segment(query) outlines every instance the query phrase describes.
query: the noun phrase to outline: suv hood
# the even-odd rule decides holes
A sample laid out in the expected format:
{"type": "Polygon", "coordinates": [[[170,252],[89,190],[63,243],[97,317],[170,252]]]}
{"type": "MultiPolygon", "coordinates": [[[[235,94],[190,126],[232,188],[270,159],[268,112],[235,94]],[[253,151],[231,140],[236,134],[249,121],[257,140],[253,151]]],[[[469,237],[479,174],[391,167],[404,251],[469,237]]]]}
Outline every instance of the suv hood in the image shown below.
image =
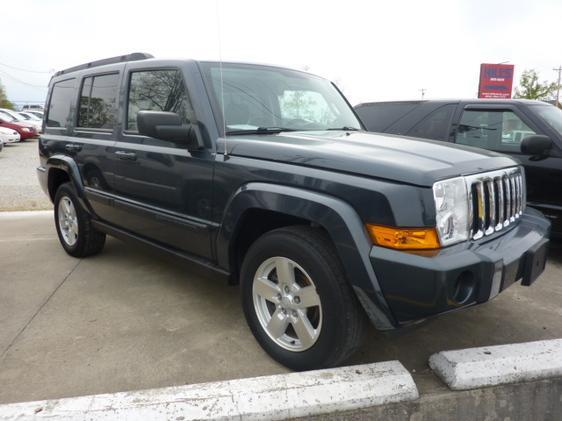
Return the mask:
{"type": "Polygon", "coordinates": [[[432,186],[434,182],[442,179],[488,171],[518,165],[511,158],[494,152],[437,141],[376,133],[336,131],[308,131],[304,132],[285,132],[274,135],[257,135],[229,136],[228,141],[229,155],[283,162],[397,181],[422,186],[432,186]]]}

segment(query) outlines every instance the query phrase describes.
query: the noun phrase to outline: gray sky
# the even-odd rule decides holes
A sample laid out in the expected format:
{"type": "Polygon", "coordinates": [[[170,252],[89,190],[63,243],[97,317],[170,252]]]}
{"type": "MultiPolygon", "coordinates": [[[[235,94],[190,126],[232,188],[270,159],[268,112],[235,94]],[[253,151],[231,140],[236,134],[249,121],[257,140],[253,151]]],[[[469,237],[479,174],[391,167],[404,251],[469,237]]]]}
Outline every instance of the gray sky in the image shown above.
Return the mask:
{"type": "Polygon", "coordinates": [[[335,81],[353,104],[372,100],[419,99],[421,87],[427,89],[426,98],[474,97],[477,91],[479,63],[508,61],[515,65],[516,81],[523,69],[533,68],[539,71],[541,79],[555,80],[553,69],[562,63],[560,20],[562,13],[562,0],[415,0],[409,1],[307,0],[95,0],[28,0],[17,7],[3,7],[3,40],[0,55],[0,77],[11,100],[44,100],[51,71],[93,60],[135,51],[149,52],[157,57],[180,57],[202,59],[222,59],[276,64],[310,71],[335,81]],[[5,65],[43,72],[33,73],[10,68],[5,65]],[[23,14],[29,23],[25,26],[23,14]]]}

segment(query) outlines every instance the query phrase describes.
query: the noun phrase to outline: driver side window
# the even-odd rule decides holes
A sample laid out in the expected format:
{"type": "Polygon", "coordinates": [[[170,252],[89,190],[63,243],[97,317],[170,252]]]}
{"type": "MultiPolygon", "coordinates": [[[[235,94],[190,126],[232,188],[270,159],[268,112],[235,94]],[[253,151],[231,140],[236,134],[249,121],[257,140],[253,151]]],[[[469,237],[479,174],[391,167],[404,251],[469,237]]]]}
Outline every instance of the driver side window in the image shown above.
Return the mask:
{"type": "Polygon", "coordinates": [[[487,110],[463,111],[463,113],[455,135],[455,142],[463,145],[467,145],[502,152],[519,152],[522,138],[536,134],[532,129],[523,122],[513,111],[487,110]]]}
{"type": "Polygon", "coordinates": [[[522,139],[525,137],[536,134],[533,130],[522,121],[521,118],[511,111],[489,110],[471,110],[469,111],[464,111],[457,129],[455,137],[456,143],[502,152],[519,152],[522,139]]]}

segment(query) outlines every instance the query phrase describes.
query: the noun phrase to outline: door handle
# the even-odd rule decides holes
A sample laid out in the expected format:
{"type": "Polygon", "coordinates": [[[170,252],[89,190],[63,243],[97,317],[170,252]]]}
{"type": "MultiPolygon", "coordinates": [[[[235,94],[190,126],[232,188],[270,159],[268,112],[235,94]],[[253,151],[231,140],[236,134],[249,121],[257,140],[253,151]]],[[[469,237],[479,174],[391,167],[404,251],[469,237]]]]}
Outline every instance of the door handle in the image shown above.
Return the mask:
{"type": "Polygon", "coordinates": [[[136,160],[136,153],[132,152],[123,151],[119,150],[120,151],[115,151],[115,155],[117,155],[119,159],[126,160],[136,160]]]}
{"type": "Polygon", "coordinates": [[[65,150],[68,152],[77,152],[81,150],[83,145],[72,143],[65,145],[65,150]]]}

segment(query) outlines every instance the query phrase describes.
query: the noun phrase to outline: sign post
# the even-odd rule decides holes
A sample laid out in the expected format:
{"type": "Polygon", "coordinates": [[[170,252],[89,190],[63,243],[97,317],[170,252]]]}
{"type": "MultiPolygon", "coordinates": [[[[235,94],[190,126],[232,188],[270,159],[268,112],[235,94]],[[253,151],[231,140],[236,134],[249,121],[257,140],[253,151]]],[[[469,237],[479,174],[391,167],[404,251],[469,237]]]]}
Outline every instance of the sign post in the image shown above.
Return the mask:
{"type": "Polygon", "coordinates": [[[511,99],[514,70],[514,65],[506,64],[492,64],[482,63],[480,69],[480,74],[478,94],[478,98],[505,99],[511,99]]]}

